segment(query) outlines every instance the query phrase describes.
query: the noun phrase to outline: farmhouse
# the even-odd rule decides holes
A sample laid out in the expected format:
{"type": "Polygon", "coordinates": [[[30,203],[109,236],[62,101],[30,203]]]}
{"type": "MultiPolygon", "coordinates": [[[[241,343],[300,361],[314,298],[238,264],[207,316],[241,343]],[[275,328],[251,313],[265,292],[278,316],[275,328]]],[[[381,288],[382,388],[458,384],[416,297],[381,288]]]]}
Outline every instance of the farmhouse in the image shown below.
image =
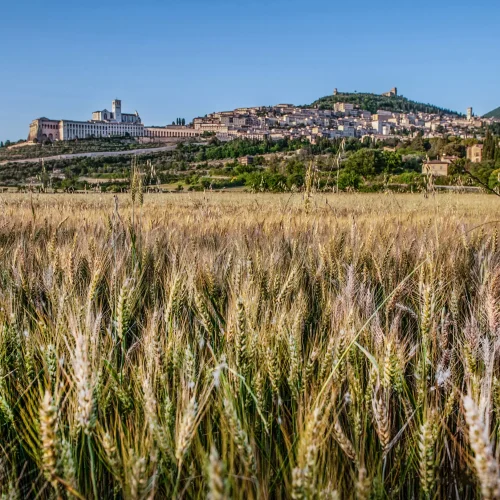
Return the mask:
{"type": "Polygon", "coordinates": [[[436,160],[432,161],[427,161],[423,163],[422,168],[422,173],[427,175],[440,176],[447,176],[449,173],[449,168],[451,164],[451,160],[436,160]]]}

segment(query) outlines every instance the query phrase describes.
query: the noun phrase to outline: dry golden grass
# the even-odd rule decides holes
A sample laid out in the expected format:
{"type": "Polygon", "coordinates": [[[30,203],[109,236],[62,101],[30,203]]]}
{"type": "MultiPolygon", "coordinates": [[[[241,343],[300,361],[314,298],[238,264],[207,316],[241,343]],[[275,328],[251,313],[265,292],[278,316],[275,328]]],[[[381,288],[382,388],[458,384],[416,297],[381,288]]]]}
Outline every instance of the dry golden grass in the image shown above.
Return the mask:
{"type": "Polygon", "coordinates": [[[140,182],[132,195],[1,195],[0,202],[0,491],[4,498],[338,498],[499,498],[498,436],[500,411],[500,254],[499,249],[500,199],[478,195],[440,195],[427,199],[414,195],[313,195],[306,201],[299,195],[202,194],[141,195],[140,182]]]}

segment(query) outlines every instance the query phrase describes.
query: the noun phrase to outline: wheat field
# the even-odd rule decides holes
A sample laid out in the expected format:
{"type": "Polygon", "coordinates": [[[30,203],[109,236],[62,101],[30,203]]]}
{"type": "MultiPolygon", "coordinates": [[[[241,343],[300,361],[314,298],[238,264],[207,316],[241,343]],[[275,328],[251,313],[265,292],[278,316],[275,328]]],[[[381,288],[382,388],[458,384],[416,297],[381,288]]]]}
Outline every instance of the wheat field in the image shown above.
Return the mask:
{"type": "Polygon", "coordinates": [[[0,195],[0,492],[3,498],[102,498],[133,499],[152,498],[265,499],[500,498],[500,359],[500,253],[499,248],[500,200],[494,196],[442,194],[426,199],[420,195],[255,195],[243,193],[145,194],[123,195],[0,195]]]}

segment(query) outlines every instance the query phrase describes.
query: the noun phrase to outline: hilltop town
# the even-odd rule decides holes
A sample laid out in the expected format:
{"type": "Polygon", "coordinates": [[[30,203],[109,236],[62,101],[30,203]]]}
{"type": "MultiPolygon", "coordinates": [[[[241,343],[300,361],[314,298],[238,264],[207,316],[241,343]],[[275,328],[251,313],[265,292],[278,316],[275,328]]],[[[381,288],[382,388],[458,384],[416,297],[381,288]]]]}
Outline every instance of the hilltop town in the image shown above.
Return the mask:
{"type": "Polygon", "coordinates": [[[140,137],[142,143],[155,142],[168,142],[214,136],[221,141],[240,139],[262,140],[303,139],[315,144],[318,139],[359,138],[386,139],[392,137],[412,138],[419,134],[428,139],[452,135],[464,139],[477,137],[479,130],[499,119],[494,117],[482,118],[474,116],[472,107],[468,108],[466,115],[434,106],[413,102],[399,95],[396,86],[388,92],[378,95],[374,94],[340,93],[336,88],[332,95],[319,99],[310,105],[300,106],[289,104],[238,108],[230,111],[220,111],[196,118],[187,126],[179,123],[165,126],[144,126],[138,112],[122,114],[121,101],[117,99],[113,100],[111,111],[106,109],[92,112],[92,119],[87,121],[55,120],[43,117],[33,120],[30,126],[27,144],[66,140],[120,136],[140,137]]]}
{"type": "Polygon", "coordinates": [[[337,170],[335,188],[378,190],[392,185],[397,189],[421,189],[430,175],[441,185],[461,185],[465,181],[460,176],[465,165],[472,165],[475,178],[497,190],[500,184],[500,120],[495,117],[477,117],[469,107],[465,114],[407,99],[394,88],[384,94],[339,92],[336,88],[332,94],[305,105],[282,104],[240,108],[228,111],[220,111],[194,118],[190,124],[180,117],[170,126],[149,126],[144,124],[138,112],[122,112],[122,102],[115,98],[110,109],[94,110],[89,121],[59,120],[42,117],[31,121],[27,140],[0,148],[0,184],[13,187],[47,185],[62,189],[82,189],[95,183],[99,190],[126,190],[132,156],[141,155],[142,161],[150,163],[151,173],[148,183],[168,189],[245,188],[267,190],[301,189],[305,183],[307,162],[314,157],[318,186],[326,190],[331,183],[331,171],[337,170]]]}
{"type": "Polygon", "coordinates": [[[373,112],[349,101],[363,101],[362,96],[368,96],[376,105],[378,96],[371,94],[341,94],[335,89],[333,95],[335,99],[323,98],[308,106],[296,106],[292,104],[278,104],[274,106],[241,108],[230,111],[215,112],[193,120],[193,129],[205,133],[213,133],[221,141],[243,138],[263,140],[304,139],[314,145],[318,139],[359,138],[386,139],[392,137],[413,137],[420,133],[425,138],[433,138],[451,135],[464,139],[476,137],[480,129],[496,120],[493,118],[483,118],[475,117],[472,108],[468,108],[465,116],[433,106],[414,103],[398,96],[396,87],[381,96],[394,99],[403,104],[399,108],[389,101],[389,106],[402,111],[394,111],[380,108],[373,112]],[[403,107],[410,108],[407,112],[403,111],[403,107]]]}

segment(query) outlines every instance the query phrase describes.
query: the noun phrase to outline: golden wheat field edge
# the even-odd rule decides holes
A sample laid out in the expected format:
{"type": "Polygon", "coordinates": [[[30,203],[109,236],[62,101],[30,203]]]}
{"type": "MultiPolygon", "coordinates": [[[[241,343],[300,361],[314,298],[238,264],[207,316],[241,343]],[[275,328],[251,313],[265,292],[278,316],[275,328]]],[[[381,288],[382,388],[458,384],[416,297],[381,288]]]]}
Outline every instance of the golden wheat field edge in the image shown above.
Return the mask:
{"type": "Polygon", "coordinates": [[[139,184],[126,195],[45,195],[3,193],[0,197],[0,488],[1,498],[154,498],[265,499],[500,498],[500,253],[499,249],[500,199],[491,195],[442,194],[425,198],[421,195],[301,194],[276,195],[236,193],[143,194],[139,184]]]}

